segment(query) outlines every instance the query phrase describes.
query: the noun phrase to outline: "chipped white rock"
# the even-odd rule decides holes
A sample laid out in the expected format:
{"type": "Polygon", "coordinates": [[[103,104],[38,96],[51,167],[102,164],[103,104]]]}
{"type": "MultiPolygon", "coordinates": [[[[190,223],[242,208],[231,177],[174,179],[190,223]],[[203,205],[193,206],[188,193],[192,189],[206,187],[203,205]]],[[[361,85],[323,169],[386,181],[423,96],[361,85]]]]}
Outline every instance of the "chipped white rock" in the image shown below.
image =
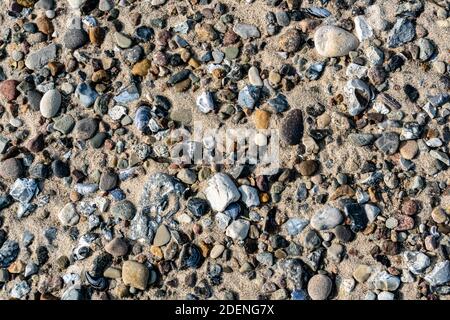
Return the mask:
{"type": "Polygon", "coordinates": [[[260,203],[258,192],[256,188],[250,186],[244,185],[238,188],[241,194],[241,199],[245,204],[248,208],[255,206],[258,206],[260,203]]]}
{"type": "Polygon", "coordinates": [[[357,16],[354,18],[355,30],[356,36],[358,37],[359,41],[363,42],[365,40],[372,38],[374,35],[373,30],[367,22],[364,16],[357,16]]]}
{"type": "Polygon", "coordinates": [[[212,209],[218,211],[224,211],[229,204],[238,201],[240,197],[239,191],[229,176],[223,173],[218,173],[208,180],[207,186],[204,192],[206,197],[210,204],[212,209]]]}
{"type": "Polygon", "coordinates": [[[354,63],[350,63],[347,68],[346,71],[346,73],[347,77],[352,78],[363,78],[367,76],[368,68],[365,66],[359,65],[354,63]]]}
{"type": "Polygon", "coordinates": [[[215,108],[213,96],[211,92],[207,91],[206,91],[201,94],[201,95],[197,97],[196,103],[199,110],[203,113],[207,113],[213,111],[215,108]]]}
{"type": "Polygon", "coordinates": [[[119,105],[116,105],[108,111],[108,115],[110,116],[112,120],[117,121],[118,121],[124,116],[127,114],[127,108],[123,106],[119,105]]]}
{"type": "Polygon", "coordinates": [[[397,277],[390,274],[385,271],[383,271],[373,275],[369,280],[370,284],[371,282],[375,288],[379,290],[389,291],[393,291],[397,290],[400,285],[400,279],[397,277]]]}
{"type": "Polygon", "coordinates": [[[374,222],[376,218],[381,211],[376,205],[366,203],[365,205],[364,203],[364,209],[369,223],[370,223],[374,222]]]}
{"type": "Polygon", "coordinates": [[[425,254],[421,252],[417,251],[404,251],[403,256],[404,260],[408,268],[411,272],[415,274],[419,274],[423,272],[430,264],[430,258],[425,254]]]}
{"type": "Polygon", "coordinates": [[[373,46],[369,46],[365,52],[365,54],[370,64],[375,65],[379,65],[383,64],[384,58],[384,54],[382,50],[377,47],[373,46]]]}
{"type": "Polygon", "coordinates": [[[263,82],[259,74],[259,72],[257,68],[253,66],[249,69],[248,73],[249,81],[252,85],[257,86],[263,86],[263,82]]]}
{"type": "Polygon", "coordinates": [[[226,236],[227,236],[235,240],[243,240],[247,237],[249,230],[250,225],[248,221],[241,219],[239,219],[234,221],[227,227],[226,232],[226,236]]]}
{"type": "Polygon", "coordinates": [[[77,212],[76,213],[76,208],[74,204],[72,203],[68,203],[61,209],[58,215],[58,217],[60,221],[63,226],[73,226],[77,224],[80,218],[77,212]]]}
{"type": "Polygon", "coordinates": [[[434,266],[433,270],[427,274],[424,278],[431,286],[436,286],[441,285],[449,281],[450,281],[450,261],[446,260],[438,263],[434,266]]]}

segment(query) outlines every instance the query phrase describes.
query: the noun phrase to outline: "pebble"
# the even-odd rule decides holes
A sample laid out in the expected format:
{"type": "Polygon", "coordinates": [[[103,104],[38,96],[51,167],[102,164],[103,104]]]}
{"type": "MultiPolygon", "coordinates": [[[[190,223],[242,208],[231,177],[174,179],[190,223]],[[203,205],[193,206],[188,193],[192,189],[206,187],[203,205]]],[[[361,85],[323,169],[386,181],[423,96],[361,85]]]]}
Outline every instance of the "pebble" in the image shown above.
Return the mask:
{"type": "Polygon", "coordinates": [[[287,114],[282,121],[280,129],[280,136],[283,142],[289,145],[295,145],[299,144],[303,135],[303,118],[301,110],[297,109],[293,109],[287,114]]]}
{"type": "Polygon", "coordinates": [[[318,169],[318,163],[314,160],[305,160],[300,163],[298,167],[299,169],[300,174],[303,176],[313,176],[316,172],[318,169]]]}
{"type": "Polygon", "coordinates": [[[56,58],[57,54],[57,48],[56,44],[53,43],[36,51],[32,52],[28,55],[27,56],[25,61],[25,65],[28,69],[35,70],[39,70],[41,69],[56,58]]]}
{"type": "Polygon", "coordinates": [[[314,41],[315,47],[319,55],[326,57],[338,57],[348,55],[350,51],[354,50],[359,47],[359,42],[357,38],[352,34],[345,30],[335,26],[323,26],[318,28],[315,32],[314,37],[314,41]]]}
{"type": "Polygon", "coordinates": [[[253,110],[259,101],[260,97],[260,88],[252,85],[247,85],[239,92],[238,97],[238,104],[242,107],[248,108],[253,110]]]}
{"type": "Polygon", "coordinates": [[[311,219],[311,227],[317,230],[329,230],[334,228],[343,222],[343,217],[338,209],[330,206],[326,206],[319,211],[315,213],[311,219]]]}
{"type": "Polygon", "coordinates": [[[270,119],[270,113],[264,110],[260,109],[256,109],[253,114],[253,121],[254,119],[255,127],[258,129],[266,129],[269,127],[270,119]]]}
{"type": "Polygon", "coordinates": [[[62,98],[60,93],[59,91],[55,89],[51,89],[45,93],[40,101],[40,106],[39,108],[42,116],[46,118],[52,118],[59,112],[61,105],[62,98]]]}
{"type": "Polygon", "coordinates": [[[139,290],[145,290],[147,287],[150,273],[148,268],[144,264],[134,261],[128,260],[123,263],[122,270],[122,279],[125,285],[130,286],[139,290]]]}
{"type": "Polygon", "coordinates": [[[98,129],[98,123],[95,119],[91,118],[85,118],[75,123],[75,128],[76,138],[82,140],[87,140],[93,137],[97,131],[98,129]]]}
{"type": "Polygon", "coordinates": [[[388,47],[392,48],[396,48],[404,44],[413,40],[415,36],[415,27],[412,21],[406,17],[398,19],[388,35],[387,43],[388,47]]]}
{"type": "Polygon", "coordinates": [[[368,280],[372,273],[372,269],[370,266],[361,264],[357,266],[353,272],[353,276],[357,282],[358,281],[360,283],[364,283],[368,280]]]}
{"type": "Polygon", "coordinates": [[[225,249],[225,247],[221,244],[217,244],[211,249],[210,254],[210,256],[212,259],[216,259],[220,257],[223,253],[225,249]]]}
{"type": "Polygon", "coordinates": [[[400,143],[398,134],[393,132],[386,132],[388,133],[383,133],[375,142],[375,146],[386,155],[391,155],[397,152],[400,143]]]}
{"type": "Polygon", "coordinates": [[[118,219],[129,220],[133,219],[136,213],[136,209],[134,205],[130,201],[126,200],[121,200],[123,201],[116,202],[111,208],[111,212],[114,217],[118,219]]]}
{"type": "Polygon", "coordinates": [[[245,40],[245,39],[254,38],[258,38],[261,36],[260,32],[256,26],[249,24],[238,23],[234,25],[233,30],[235,33],[245,40]]]}
{"type": "Polygon", "coordinates": [[[63,39],[63,42],[65,47],[70,50],[75,50],[80,48],[84,46],[89,40],[89,38],[86,32],[82,29],[70,29],[65,32],[63,39]]]}
{"type": "Polygon", "coordinates": [[[0,93],[7,101],[11,101],[16,99],[18,97],[19,93],[16,89],[17,83],[15,80],[6,80],[0,83],[0,93]]]}
{"type": "Polygon", "coordinates": [[[313,300],[326,300],[330,294],[332,289],[333,284],[331,280],[328,276],[321,274],[316,274],[309,280],[307,288],[308,294],[311,298],[313,300]]]}
{"type": "Polygon", "coordinates": [[[253,66],[249,68],[248,75],[250,84],[255,86],[259,87],[263,86],[263,82],[260,77],[258,69],[255,67],[253,66]]]}
{"type": "Polygon", "coordinates": [[[170,238],[171,238],[170,233],[166,226],[163,224],[161,224],[158,228],[156,232],[155,236],[153,240],[153,245],[159,247],[166,245],[168,242],[169,244],[170,238]]]}
{"type": "Polygon", "coordinates": [[[442,261],[435,264],[435,265],[431,271],[425,275],[424,279],[432,286],[438,286],[446,283],[450,281],[450,260],[445,260],[447,261],[442,261]]]}
{"type": "Polygon", "coordinates": [[[303,40],[300,33],[297,29],[290,29],[286,31],[279,37],[278,42],[279,50],[282,51],[286,52],[291,53],[295,52],[299,50],[303,42],[303,40]]]}
{"type": "Polygon", "coordinates": [[[233,221],[226,229],[225,235],[235,240],[243,240],[247,237],[250,227],[250,225],[248,221],[240,219],[233,221]]]}
{"type": "Polygon", "coordinates": [[[425,254],[421,252],[415,251],[404,251],[403,256],[404,260],[409,270],[414,274],[421,274],[431,263],[431,261],[429,257],[425,254]]]}
{"type": "Polygon", "coordinates": [[[24,169],[22,163],[19,159],[14,158],[10,158],[0,162],[0,176],[5,179],[15,180],[15,179],[19,178],[23,175],[24,171],[24,169]]]}
{"type": "Polygon", "coordinates": [[[109,191],[115,188],[117,184],[118,180],[117,174],[113,171],[111,170],[107,170],[103,171],[100,178],[99,189],[105,191],[109,191]]]}
{"type": "Polygon", "coordinates": [[[207,113],[215,110],[215,108],[214,99],[212,93],[208,91],[206,91],[197,97],[196,103],[199,110],[203,113],[207,113]]]}
{"type": "Polygon", "coordinates": [[[230,203],[238,201],[240,197],[239,191],[229,176],[223,173],[218,173],[211,177],[208,181],[207,186],[204,191],[207,199],[210,204],[211,208],[216,211],[224,211],[230,203]]]}
{"type": "Polygon", "coordinates": [[[417,154],[419,150],[417,142],[414,140],[410,140],[403,142],[400,144],[400,148],[399,150],[402,157],[408,160],[412,160],[417,154]]]}
{"type": "Polygon", "coordinates": [[[240,187],[239,186],[239,190],[241,195],[241,201],[249,208],[256,206],[259,206],[260,202],[258,193],[257,189],[254,188],[249,186],[244,185],[240,187]]]}
{"type": "Polygon", "coordinates": [[[115,238],[105,245],[105,251],[115,257],[120,257],[125,256],[128,252],[128,244],[126,240],[123,238],[117,237],[115,238]]]}
{"type": "Polygon", "coordinates": [[[393,291],[397,290],[400,285],[400,280],[398,277],[391,275],[385,271],[383,271],[378,273],[373,276],[373,279],[370,280],[373,284],[376,289],[386,291],[393,291]]]}
{"type": "Polygon", "coordinates": [[[80,217],[76,210],[75,205],[72,203],[67,203],[60,211],[58,215],[58,216],[60,223],[64,226],[73,226],[79,223],[80,217]]]}

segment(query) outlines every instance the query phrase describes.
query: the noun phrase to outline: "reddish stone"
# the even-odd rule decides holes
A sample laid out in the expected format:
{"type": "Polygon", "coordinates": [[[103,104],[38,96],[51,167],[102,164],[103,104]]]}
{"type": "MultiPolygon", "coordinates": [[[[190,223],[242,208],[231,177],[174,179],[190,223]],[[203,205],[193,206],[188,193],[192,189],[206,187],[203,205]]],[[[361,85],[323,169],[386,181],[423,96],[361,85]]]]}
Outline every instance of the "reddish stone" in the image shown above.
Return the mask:
{"type": "Polygon", "coordinates": [[[16,89],[17,83],[18,85],[17,81],[13,80],[6,80],[1,83],[0,84],[0,93],[7,101],[11,101],[16,99],[19,94],[17,90],[16,89]]]}
{"type": "Polygon", "coordinates": [[[401,211],[404,214],[410,216],[415,215],[418,211],[418,205],[416,201],[414,200],[407,200],[402,204],[401,211]]]}
{"type": "Polygon", "coordinates": [[[405,215],[399,215],[395,217],[398,221],[398,226],[396,227],[396,231],[404,231],[409,230],[414,228],[414,220],[412,217],[405,215]]]}

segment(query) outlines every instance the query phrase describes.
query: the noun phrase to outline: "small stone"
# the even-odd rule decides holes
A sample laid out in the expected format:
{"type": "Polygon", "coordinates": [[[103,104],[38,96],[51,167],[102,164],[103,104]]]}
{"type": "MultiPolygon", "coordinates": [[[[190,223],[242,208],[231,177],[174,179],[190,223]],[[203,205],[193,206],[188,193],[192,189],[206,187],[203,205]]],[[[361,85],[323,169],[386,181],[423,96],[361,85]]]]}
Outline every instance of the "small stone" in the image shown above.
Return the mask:
{"type": "Polygon", "coordinates": [[[361,264],[356,267],[353,273],[353,277],[356,278],[354,279],[360,283],[363,283],[367,281],[371,275],[372,271],[372,269],[370,266],[361,264]]]}
{"type": "Polygon", "coordinates": [[[151,63],[150,60],[146,59],[143,60],[135,64],[132,69],[132,74],[135,75],[143,77],[145,77],[148,73],[151,67],[151,63]]]}
{"type": "Polygon", "coordinates": [[[389,48],[396,48],[404,44],[413,40],[415,36],[415,28],[413,23],[410,19],[406,18],[399,18],[389,33],[387,43],[389,48]]]}
{"type": "Polygon", "coordinates": [[[326,206],[320,210],[316,213],[315,213],[310,222],[312,227],[317,230],[327,230],[332,229],[343,222],[343,217],[340,211],[336,208],[330,206],[326,206]]]}
{"type": "Polygon", "coordinates": [[[80,48],[84,46],[89,40],[89,38],[86,32],[82,29],[69,29],[64,35],[63,39],[64,45],[67,49],[71,50],[75,50],[80,48]]]}
{"type": "Polygon", "coordinates": [[[420,38],[417,43],[419,47],[419,59],[423,61],[427,61],[428,60],[434,55],[435,51],[435,47],[431,40],[424,38],[420,38]]]}
{"type": "Polygon", "coordinates": [[[7,101],[11,101],[16,99],[18,97],[19,93],[16,89],[17,83],[18,85],[17,81],[13,80],[6,80],[0,83],[0,93],[7,101]]]}
{"type": "Polygon", "coordinates": [[[297,29],[290,29],[286,31],[279,37],[278,42],[278,46],[280,51],[291,53],[295,52],[299,50],[303,42],[303,40],[300,33],[297,29]]]}
{"type": "Polygon", "coordinates": [[[68,164],[58,159],[54,161],[53,161],[51,165],[52,171],[54,176],[61,178],[68,177],[70,174],[70,168],[68,164]]]}
{"type": "Polygon", "coordinates": [[[281,124],[280,133],[281,138],[286,144],[291,145],[295,145],[299,144],[303,135],[303,118],[301,110],[297,109],[294,109],[287,114],[283,120],[281,124]]]}
{"type": "Polygon", "coordinates": [[[300,163],[298,167],[299,171],[302,176],[311,176],[315,174],[318,169],[318,163],[314,160],[305,160],[300,163]]]}
{"type": "Polygon", "coordinates": [[[345,243],[350,242],[353,238],[353,234],[350,229],[346,226],[342,225],[338,225],[334,230],[334,233],[337,239],[341,242],[345,243]]]}
{"type": "Polygon", "coordinates": [[[75,125],[75,121],[71,115],[65,114],[55,120],[54,125],[54,129],[64,134],[69,134],[72,130],[75,125]]]}
{"type": "Polygon", "coordinates": [[[444,209],[440,208],[441,207],[437,207],[433,209],[431,213],[431,217],[433,220],[435,222],[439,224],[445,223],[447,220],[447,215],[444,209]]]}
{"type": "Polygon", "coordinates": [[[393,132],[389,132],[387,133],[383,133],[375,142],[375,146],[386,155],[391,155],[395,153],[396,153],[400,143],[398,134],[393,132]]]}
{"type": "Polygon", "coordinates": [[[425,254],[421,252],[415,251],[404,251],[403,256],[404,260],[409,270],[414,274],[420,274],[429,266],[431,262],[429,257],[425,254]]]}
{"type": "Polygon", "coordinates": [[[76,123],[75,128],[76,138],[82,140],[87,140],[93,137],[97,131],[98,129],[98,123],[95,119],[91,118],[86,118],[81,120],[76,123]]]}
{"type": "Polygon", "coordinates": [[[238,188],[241,194],[241,201],[244,202],[247,207],[248,208],[252,207],[257,206],[261,203],[260,202],[257,189],[254,188],[249,186],[244,185],[238,188]]]}
{"type": "Polygon", "coordinates": [[[365,40],[372,38],[374,35],[373,30],[368,23],[364,17],[365,16],[357,16],[354,18],[355,30],[356,36],[357,36],[360,42],[362,42],[365,40]]]}
{"type": "Polygon", "coordinates": [[[128,253],[128,244],[124,238],[116,237],[118,238],[115,238],[111,241],[105,246],[105,251],[115,257],[119,257],[124,256],[128,253]]]}
{"type": "Polygon", "coordinates": [[[247,85],[241,90],[240,91],[238,95],[238,103],[241,107],[246,108],[252,109],[256,106],[259,101],[260,95],[260,88],[252,85],[247,85]]]}
{"type": "Polygon", "coordinates": [[[116,173],[112,170],[105,170],[102,174],[100,178],[99,189],[105,191],[109,191],[115,188],[117,184],[118,178],[116,173]]]}
{"type": "Polygon", "coordinates": [[[357,38],[352,34],[345,30],[338,27],[332,26],[322,26],[317,29],[314,35],[314,41],[315,47],[319,55],[326,57],[338,57],[347,55],[350,51],[354,50],[359,46],[359,42],[357,38]]]}
{"type": "Polygon", "coordinates": [[[215,107],[214,100],[212,93],[208,91],[206,91],[197,97],[196,103],[199,110],[203,113],[207,113],[213,111],[214,111],[215,107]]]}
{"type": "Polygon", "coordinates": [[[260,87],[263,86],[263,82],[260,77],[258,69],[256,67],[252,66],[249,70],[248,73],[249,81],[252,85],[260,87]]]}
{"type": "Polygon", "coordinates": [[[405,159],[410,160],[414,158],[417,154],[419,150],[417,142],[414,140],[408,140],[401,143],[399,151],[400,151],[401,156],[405,159]]]}
{"type": "Polygon", "coordinates": [[[446,283],[450,281],[450,261],[446,259],[446,261],[439,262],[434,266],[433,270],[426,274],[427,275],[423,278],[432,286],[438,286],[446,283]]]}
{"type": "Polygon", "coordinates": [[[40,111],[42,116],[46,118],[53,118],[58,112],[60,108],[62,99],[61,95],[59,91],[55,89],[54,89],[47,91],[43,96],[40,102],[40,111]]]}
{"type": "Polygon", "coordinates": [[[122,270],[122,279],[125,285],[128,285],[132,287],[140,290],[144,290],[147,288],[149,277],[149,269],[144,265],[138,262],[129,260],[123,263],[122,270]]]}
{"type": "Polygon", "coordinates": [[[79,221],[80,217],[76,211],[75,205],[72,203],[67,203],[61,210],[58,215],[59,220],[63,226],[72,226],[76,225],[79,221]]]}
{"type": "Polygon", "coordinates": [[[247,237],[250,227],[250,225],[248,221],[240,219],[233,221],[226,229],[226,235],[231,238],[235,240],[243,240],[247,237]]]}
{"type": "Polygon", "coordinates": [[[169,231],[165,225],[163,224],[161,224],[157,230],[155,236],[153,240],[153,245],[159,247],[166,245],[168,243],[169,243],[171,236],[169,231]]]}
{"type": "Polygon", "coordinates": [[[326,300],[330,294],[332,289],[333,284],[331,280],[328,276],[321,274],[316,274],[309,280],[307,288],[308,293],[312,300],[326,300]]]}
{"type": "Polygon", "coordinates": [[[386,300],[394,300],[394,296],[395,297],[393,293],[385,291],[383,291],[378,294],[377,299],[381,301],[386,300]]]}
{"type": "Polygon", "coordinates": [[[119,219],[128,220],[132,220],[135,215],[136,211],[135,206],[130,201],[126,200],[122,200],[120,201],[115,203],[111,208],[111,212],[114,217],[119,219]]]}
{"type": "Polygon", "coordinates": [[[87,83],[83,82],[78,85],[75,91],[75,95],[79,101],[83,106],[87,108],[92,106],[98,96],[98,93],[90,87],[87,83]]]}
{"type": "Polygon", "coordinates": [[[35,21],[39,31],[43,33],[44,34],[49,35],[53,34],[54,30],[53,24],[52,24],[51,20],[44,16],[40,16],[35,21]]]}
{"type": "Polygon", "coordinates": [[[15,180],[23,175],[24,171],[24,169],[22,163],[19,159],[14,158],[10,158],[0,162],[0,176],[5,179],[8,179],[15,180]]]}
{"type": "Polygon", "coordinates": [[[253,114],[253,118],[255,125],[256,128],[259,129],[266,129],[269,127],[270,117],[270,113],[264,110],[260,109],[256,109],[253,114]]]}
{"type": "Polygon", "coordinates": [[[118,46],[123,49],[125,49],[131,47],[132,43],[132,40],[127,36],[119,32],[115,32],[117,33],[114,33],[114,38],[117,45],[118,46]]]}
{"type": "Polygon", "coordinates": [[[239,191],[229,176],[223,173],[216,173],[213,177],[209,179],[207,186],[204,192],[206,197],[210,204],[212,209],[218,211],[224,211],[229,204],[237,201],[240,197],[239,191]]]}
{"type": "Polygon", "coordinates": [[[112,0],[100,0],[99,3],[98,7],[100,11],[107,12],[114,8],[114,1],[112,0]]]}
{"type": "Polygon", "coordinates": [[[28,69],[34,70],[38,70],[42,68],[55,59],[57,54],[57,48],[56,44],[53,43],[41,49],[31,53],[28,55],[25,61],[25,64],[28,69]]]}
{"type": "Polygon", "coordinates": [[[257,27],[253,25],[247,24],[238,23],[234,26],[233,30],[235,33],[244,39],[254,38],[258,38],[261,36],[259,31],[257,27]]]}
{"type": "Polygon", "coordinates": [[[225,249],[225,247],[224,246],[220,244],[216,244],[211,250],[210,252],[210,256],[212,259],[216,259],[220,257],[224,251],[225,249]]]}
{"type": "Polygon", "coordinates": [[[376,289],[380,290],[389,291],[393,291],[397,290],[400,285],[400,279],[397,277],[390,274],[385,271],[383,271],[379,273],[374,275],[372,279],[370,280],[373,284],[376,289]]]}

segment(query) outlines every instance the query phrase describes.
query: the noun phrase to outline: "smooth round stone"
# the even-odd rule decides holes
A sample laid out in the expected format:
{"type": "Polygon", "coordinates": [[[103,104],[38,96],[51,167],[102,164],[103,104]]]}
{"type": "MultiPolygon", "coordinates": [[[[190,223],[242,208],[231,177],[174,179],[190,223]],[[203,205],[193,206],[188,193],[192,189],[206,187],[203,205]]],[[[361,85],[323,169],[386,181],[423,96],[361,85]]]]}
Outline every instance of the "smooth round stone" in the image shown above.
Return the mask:
{"type": "Polygon", "coordinates": [[[282,51],[290,53],[298,51],[303,41],[300,32],[296,29],[289,29],[280,36],[278,40],[278,46],[280,51],[282,51]]]}
{"type": "Polygon", "coordinates": [[[264,110],[260,109],[256,109],[253,114],[253,118],[255,125],[256,128],[259,129],[267,129],[269,125],[270,119],[270,113],[264,110]]]}
{"type": "Polygon", "coordinates": [[[46,118],[53,118],[58,112],[60,108],[62,99],[61,95],[59,91],[55,89],[51,89],[45,93],[40,101],[40,111],[42,116],[46,118]]]}
{"type": "Polygon", "coordinates": [[[63,41],[64,45],[67,49],[74,50],[75,50],[85,45],[89,40],[87,33],[82,29],[70,29],[64,34],[63,41]]]}
{"type": "Polygon", "coordinates": [[[256,67],[252,66],[249,70],[248,73],[249,81],[252,85],[257,86],[263,86],[263,82],[261,78],[260,77],[258,69],[256,67]]]}
{"type": "Polygon", "coordinates": [[[385,271],[382,271],[374,277],[373,282],[374,285],[376,289],[387,291],[395,291],[400,285],[400,280],[398,277],[391,275],[385,271]]]}
{"type": "Polygon", "coordinates": [[[378,294],[377,299],[381,301],[390,300],[394,300],[395,296],[394,294],[390,292],[383,291],[378,294]]]}
{"type": "Polygon", "coordinates": [[[130,201],[126,200],[122,200],[122,201],[117,202],[112,206],[111,211],[112,215],[116,218],[126,220],[132,220],[136,212],[136,209],[134,205],[130,201]]]}
{"type": "Polygon", "coordinates": [[[98,129],[98,123],[95,119],[91,118],[86,118],[77,122],[75,127],[76,137],[78,139],[83,140],[87,140],[93,137],[97,131],[98,129]]]}
{"type": "Polygon", "coordinates": [[[64,134],[67,134],[71,132],[75,124],[75,121],[71,115],[65,114],[67,115],[63,115],[56,120],[55,119],[54,125],[54,129],[64,134]]]}
{"type": "Polygon", "coordinates": [[[283,120],[281,124],[280,133],[281,138],[286,144],[291,145],[295,145],[299,144],[303,135],[303,118],[301,110],[295,109],[289,112],[283,120]]]}
{"type": "Polygon", "coordinates": [[[22,176],[23,172],[24,172],[22,162],[18,159],[14,158],[10,158],[0,162],[0,176],[4,178],[5,179],[10,179],[14,180],[22,176]]]}
{"type": "Polygon", "coordinates": [[[50,10],[54,8],[55,6],[55,1],[53,0],[39,0],[36,4],[35,6],[38,8],[40,8],[46,10],[50,10]]]}
{"type": "Polygon", "coordinates": [[[357,38],[351,33],[345,30],[338,27],[332,26],[322,26],[317,29],[314,35],[314,41],[315,47],[319,55],[326,57],[338,57],[347,55],[351,51],[355,50],[359,46],[359,42],[357,38]]]}
{"type": "Polygon", "coordinates": [[[308,283],[307,288],[308,293],[312,300],[326,300],[330,294],[332,289],[332,282],[330,278],[328,276],[320,274],[316,274],[318,275],[315,275],[310,279],[308,283]]]}
{"type": "Polygon", "coordinates": [[[117,32],[114,34],[114,38],[117,45],[118,46],[123,49],[125,49],[130,47],[132,43],[132,40],[128,37],[121,33],[117,32]]]}
{"type": "Polygon", "coordinates": [[[372,272],[372,268],[370,266],[361,264],[356,267],[353,273],[353,277],[356,278],[354,279],[360,283],[362,283],[366,282],[369,278],[372,272]]]}
{"type": "Polygon", "coordinates": [[[401,156],[405,159],[410,160],[414,158],[417,154],[419,149],[418,146],[417,142],[414,140],[408,140],[402,143],[401,143],[399,151],[400,151],[401,156]]]}
{"type": "Polygon", "coordinates": [[[163,224],[161,224],[158,228],[156,232],[155,236],[153,240],[153,245],[158,247],[166,245],[168,243],[169,243],[171,236],[169,231],[167,227],[163,224]]]}
{"type": "Polygon", "coordinates": [[[224,251],[225,249],[225,247],[221,244],[217,244],[211,249],[210,256],[212,259],[216,259],[220,257],[224,251]]]}
{"type": "Polygon", "coordinates": [[[18,83],[14,80],[6,80],[0,83],[0,95],[2,95],[7,101],[11,101],[17,98],[18,94],[18,92],[16,89],[16,87],[18,83]]]}
{"type": "Polygon", "coordinates": [[[409,199],[411,200],[407,200],[402,204],[401,211],[402,213],[409,216],[415,215],[418,212],[419,208],[417,203],[415,200],[409,199]]]}
{"type": "Polygon", "coordinates": [[[299,165],[299,171],[301,175],[306,176],[310,176],[314,175],[318,168],[318,163],[314,160],[304,160],[306,161],[302,161],[299,165]]]}
{"type": "Polygon", "coordinates": [[[119,237],[115,238],[111,241],[105,246],[105,251],[115,257],[120,257],[126,255],[128,251],[128,244],[124,238],[120,238],[119,237]]]}
{"type": "Polygon", "coordinates": [[[209,208],[209,203],[205,199],[197,198],[190,198],[187,203],[187,208],[194,216],[199,218],[206,214],[208,212],[209,208]]]}
{"type": "Polygon", "coordinates": [[[340,211],[336,208],[330,206],[326,206],[323,208],[313,216],[310,222],[312,227],[317,230],[328,230],[333,228],[342,223],[343,217],[340,211]]]}
{"type": "Polygon", "coordinates": [[[432,216],[433,221],[439,224],[444,223],[447,219],[447,215],[444,209],[438,207],[434,209],[433,209],[431,213],[431,218],[432,216]]]}
{"type": "Polygon", "coordinates": [[[145,290],[147,286],[149,277],[149,269],[145,265],[138,262],[129,260],[124,262],[122,268],[122,279],[125,285],[127,285],[140,290],[145,290]]]}
{"type": "Polygon", "coordinates": [[[79,216],[73,203],[67,203],[61,210],[58,215],[59,220],[63,226],[72,226],[76,225],[79,221],[79,216]]]}
{"type": "Polygon", "coordinates": [[[107,169],[109,170],[106,170],[102,173],[100,178],[99,189],[103,191],[109,191],[115,188],[118,180],[117,175],[113,170],[107,169]]]}

